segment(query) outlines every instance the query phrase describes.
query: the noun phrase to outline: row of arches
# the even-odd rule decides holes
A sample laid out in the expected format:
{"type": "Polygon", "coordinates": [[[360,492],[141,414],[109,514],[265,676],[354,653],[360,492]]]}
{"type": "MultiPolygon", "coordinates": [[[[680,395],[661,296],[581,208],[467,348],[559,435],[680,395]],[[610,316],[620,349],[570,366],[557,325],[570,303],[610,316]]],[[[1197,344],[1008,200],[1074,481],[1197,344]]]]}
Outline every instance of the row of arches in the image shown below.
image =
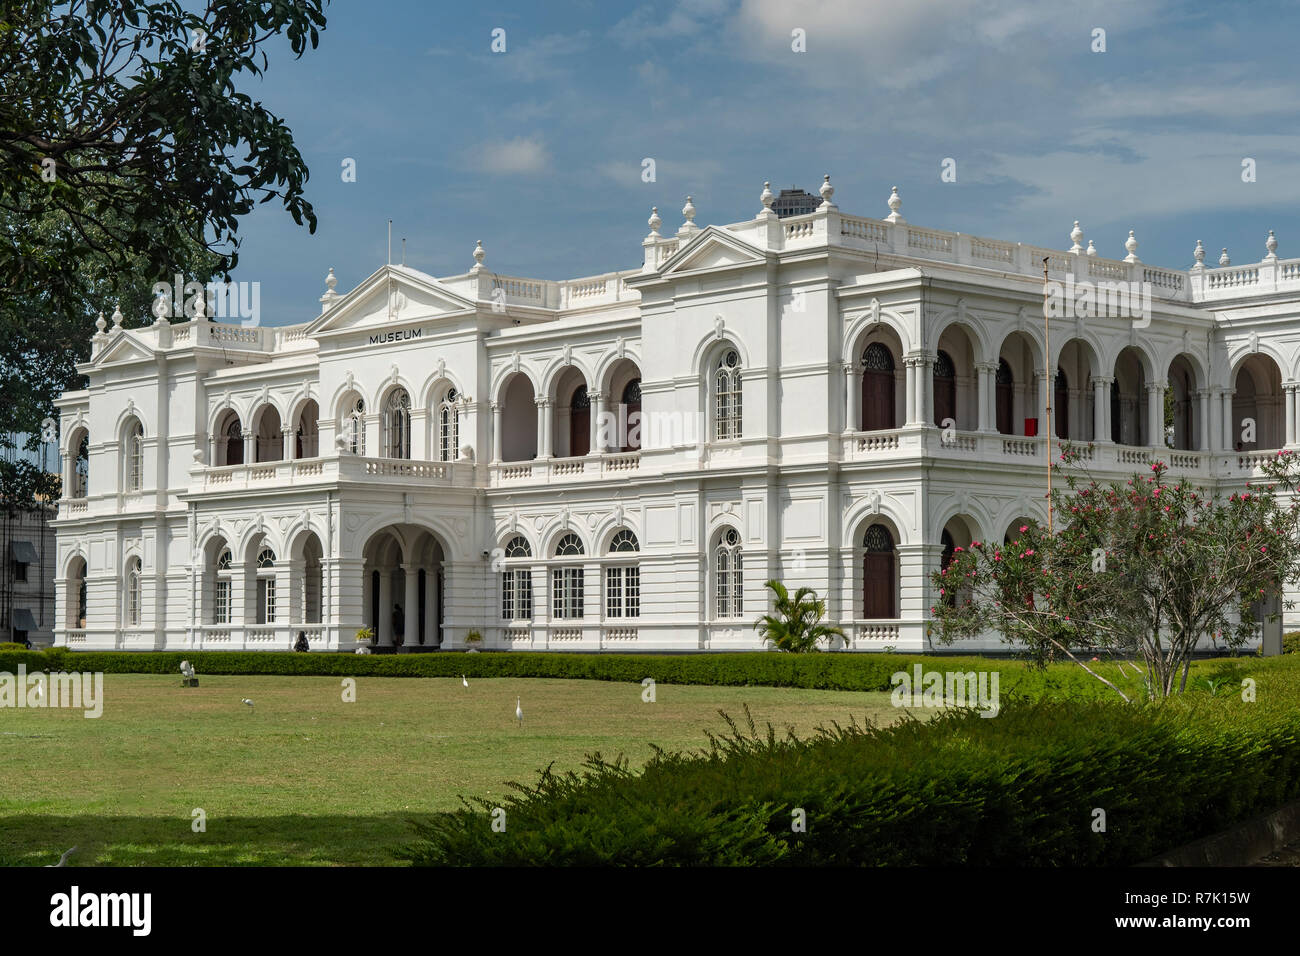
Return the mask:
{"type": "Polygon", "coordinates": [[[253,413],[250,426],[246,427],[235,408],[227,408],[219,414],[214,431],[211,461],[216,467],[317,457],[319,453],[319,438],[318,429],[319,409],[315,400],[309,400],[302,405],[295,423],[289,428],[283,427],[279,410],[272,404],[267,403],[253,413]]]}
{"type": "MultiPolygon", "coordinates": [[[[1013,332],[1004,339],[994,365],[981,365],[970,335],[958,324],[945,329],[933,359],[917,367],[930,377],[919,402],[912,390],[914,373],[902,374],[902,341],[892,327],[877,326],[867,333],[852,373],[860,377],[852,431],[890,430],[903,427],[907,413],[918,414],[929,404],[927,420],[940,427],[950,422],[957,430],[989,429],[1008,435],[1038,435],[1047,405],[1036,343],[1025,332],[1013,332]]],[[[1080,338],[1070,338],[1060,350],[1051,388],[1052,437],[1080,441],[1106,440],[1135,447],[1165,446],[1185,450],[1209,450],[1214,416],[1219,414],[1198,357],[1180,352],[1158,376],[1148,355],[1138,346],[1123,347],[1105,375],[1093,345],[1080,338]]],[[[1221,434],[1227,446],[1241,450],[1278,448],[1295,437],[1286,432],[1285,396],[1280,368],[1271,356],[1257,352],[1242,359],[1234,371],[1221,434]]]]}

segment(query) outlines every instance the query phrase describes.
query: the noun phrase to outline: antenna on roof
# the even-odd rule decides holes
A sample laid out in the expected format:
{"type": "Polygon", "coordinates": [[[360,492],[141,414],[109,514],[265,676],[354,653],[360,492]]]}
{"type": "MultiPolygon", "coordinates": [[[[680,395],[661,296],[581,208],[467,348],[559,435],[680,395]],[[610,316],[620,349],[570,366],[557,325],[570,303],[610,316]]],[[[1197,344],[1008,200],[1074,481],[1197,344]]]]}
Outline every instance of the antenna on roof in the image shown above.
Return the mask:
{"type": "Polygon", "coordinates": [[[405,257],[406,239],[404,236],[401,241],[402,245],[401,246],[402,251],[401,256],[401,264],[404,268],[405,262],[405,257]]]}
{"type": "Polygon", "coordinates": [[[388,239],[387,264],[391,266],[391,242],[392,220],[388,219],[388,239]]]}

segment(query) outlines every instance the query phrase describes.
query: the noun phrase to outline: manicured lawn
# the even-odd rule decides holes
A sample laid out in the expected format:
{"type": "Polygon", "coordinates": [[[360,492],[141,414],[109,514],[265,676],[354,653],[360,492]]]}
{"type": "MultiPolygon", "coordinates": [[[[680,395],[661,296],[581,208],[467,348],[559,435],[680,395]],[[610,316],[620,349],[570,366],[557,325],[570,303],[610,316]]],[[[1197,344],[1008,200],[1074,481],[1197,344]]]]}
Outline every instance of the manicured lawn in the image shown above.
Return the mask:
{"type": "Polygon", "coordinates": [[[651,743],[673,750],[707,745],[705,732],[726,730],[719,709],[741,721],[747,704],[756,722],[805,734],[820,724],[870,718],[882,724],[899,718],[887,694],[774,688],[658,685],[655,703],[643,702],[640,684],[550,679],[474,679],[467,690],[458,679],[358,678],[355,704],[342,701],[342,679],[329,677],[203,676],[198,689],[182,689],[178,676],[107,674],[103,717],[89,720],[74,710],[0,709],[0,759],[4,782],[0,799],[0,864],[44,865],[75,844],[69,865],[180,865],[391,864],[393,849],[409,839],[408,819],[459,807],[459,797],[503,793],[509,780],[532,781],[543,766],[576,770],[588,753],[623,754],[637,767],[651,754],[651,743]],[[191,811],[206,811],[206,833],[192,833],[191,811]],[[522,730],[513,721],[517,695],[525,714],[522,730]],[[254,700],[253,710],[239,703],[244,696],[254,700]]]}

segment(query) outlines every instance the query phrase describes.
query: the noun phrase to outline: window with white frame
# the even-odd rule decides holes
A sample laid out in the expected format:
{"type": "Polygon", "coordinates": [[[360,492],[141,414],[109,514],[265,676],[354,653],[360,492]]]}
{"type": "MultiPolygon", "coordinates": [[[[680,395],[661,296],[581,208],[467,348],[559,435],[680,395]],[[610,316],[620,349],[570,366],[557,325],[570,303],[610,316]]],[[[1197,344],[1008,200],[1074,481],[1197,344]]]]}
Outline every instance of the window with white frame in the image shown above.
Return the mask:
{"type": "Polygon", "coordinates": [[[629,556],[639,553],[639,543],[634,533],[627,529],[623,529],[614,535],[609,548],[610,558],[618,561],[605,567],[605,609],[607,618],[639,618],[640,602],[640,586],[639,565],[629,556]]]}
{"type": "Polygon", "coordinates": [[[739,360],[738,352],[734,349],[727,349],[720,356],[713,372],[714,403],[714,436],[716,440],[734,440],[741,438],[742,422],[742,399],[739,360]]]}
{"type": "MultiPolygon", "coordinates": [[[[552,618],[557,619],[578,619],[583,617],[584,585],[584,569],[580,566],[558,567],[552,569],[552,618]]],[[[576,534],[569,533],[563,536],[556,547],[555,556],[561,558],[582,556],[585,552],[581,541],[576,534]]]]}
{"type": "Polygon", "coordinates": [[[362,456],[366,455],[365,419],[366,409],[364,399],[358,397],[351,403],[344,421],[344,433],[348,448],[351,454],[362,456]]]}
{"type": "Polygon", "coordinates": [[[218,624],[231,624],[231,599],[232,591],[231,570],[232,556],[229,548],[224,548],[218,556],[215,568],[216,576],[215,585],[213,623],[218,624]]]}
{"type": "Polygon", "coordinates": [[[130,492],[137,492],[142,490],[144,470],[144,434],[142,424],[137,420],[133,420],[127,427],[125,435],[125,482],[126,490],[130,492]]]}
{"type": "Polygon", "coordinates": [[[721,534],[714,553],[714,567],[716,594],[716,610],[718,618],[737,618],[743,615],[743,558],[740,537],[736,529],[728,528],[721,534]]]}
{"type": "Polygon", "coordinates": [[[275,622],[277,597],[276,591],[275,568],[276,556],[270,548],[263,548],[258,554],[256,559],[257,581],[257,613],[256,618],[258,624],[270,624],[275,622]]]}
{"type": "Polygon", "coordinates": [[[455,461],[458,456],[459,434],[457,405],[459,397],[456,388],[449,388],[439,406],[438,417],[440,461],[455,461]]]}
{"type": "Polygon", "coordinates": [[[71,498],[86,498],[88,493],[89,450],[88,433],[83,431],[75,445],[75,458],[73,464],[71,498]]]}
{"type": "Polygon", "coordinates": [[[528,620],[532,618],[533,595],[532,590],[532,567],[515,565],[514,562],[532,558],[531,546],[522,535],[516,535],[508,541],[504,549],[505,565],[502,572],[502,618],[508,620],[528,620]]]}
{"type": "Polygon", "coordinates": [[[410,400],[408,393],[403,388],[394,388],[384,404],[383,421],[383,438],[384,456],[390,458],[407,459],[411,458],[411,423],[410,400]]]}
{"type": "Polygon", "coordinates": [[[140,627],[143,601],[142,588],[142,565],[139,557],[134,557],[129,560],[127,565],[126,580],[125,625],[131,627],[140,627]]]}

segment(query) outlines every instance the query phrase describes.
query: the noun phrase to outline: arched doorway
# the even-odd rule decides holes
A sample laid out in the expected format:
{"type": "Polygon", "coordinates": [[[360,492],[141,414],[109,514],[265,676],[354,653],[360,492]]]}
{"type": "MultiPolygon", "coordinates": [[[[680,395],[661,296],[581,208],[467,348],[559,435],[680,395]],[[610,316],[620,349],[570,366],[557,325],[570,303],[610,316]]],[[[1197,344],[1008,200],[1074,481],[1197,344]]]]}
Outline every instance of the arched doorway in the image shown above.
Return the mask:
{"type": "Polygon", "coordinates": [[[1014,375],[1008,362],[1004,359],[1000,359],[996,370],[996,409],[997,429],[999,433],[1009,435],[1015,434],[1014,429],[1014,375]]]}
{"type": "Polygon", "coordinates": [[[898,615],[896,595],[897,591],[897,564],[894,538],[888,528],[881,524],[871,524],[864,533],[862,566],[863,576],[863,618],[869,620],[896,619],[898,615]]]}
{"type": "Polygon", "coordinates": [[[934,424],[943,427],[945,420],[951,420],[956,428],[957,423],[956,368],[952,359],[946,351],[941,349],[937,352],[933,375],[934,403],[934,424]]]}
{"type": "Polygon", "coordinates": [[[377,647],[438,647],[443,641],[444,603],[443,599],[445,551],[441,541],[435,534],[417,525],[395,524],[381,529],[370,537],[363,549],[363,602],[365,625],[374,629],[377,647]]]}
{"type": "Polygon", "coordinates": [[[862,431],[888,430],[897,427],[895,405],[895,359],[889,347],[880,342],[873,342],[866,347],[861,360],[862,368],[862,404],[861,413],[862,431]]]}

